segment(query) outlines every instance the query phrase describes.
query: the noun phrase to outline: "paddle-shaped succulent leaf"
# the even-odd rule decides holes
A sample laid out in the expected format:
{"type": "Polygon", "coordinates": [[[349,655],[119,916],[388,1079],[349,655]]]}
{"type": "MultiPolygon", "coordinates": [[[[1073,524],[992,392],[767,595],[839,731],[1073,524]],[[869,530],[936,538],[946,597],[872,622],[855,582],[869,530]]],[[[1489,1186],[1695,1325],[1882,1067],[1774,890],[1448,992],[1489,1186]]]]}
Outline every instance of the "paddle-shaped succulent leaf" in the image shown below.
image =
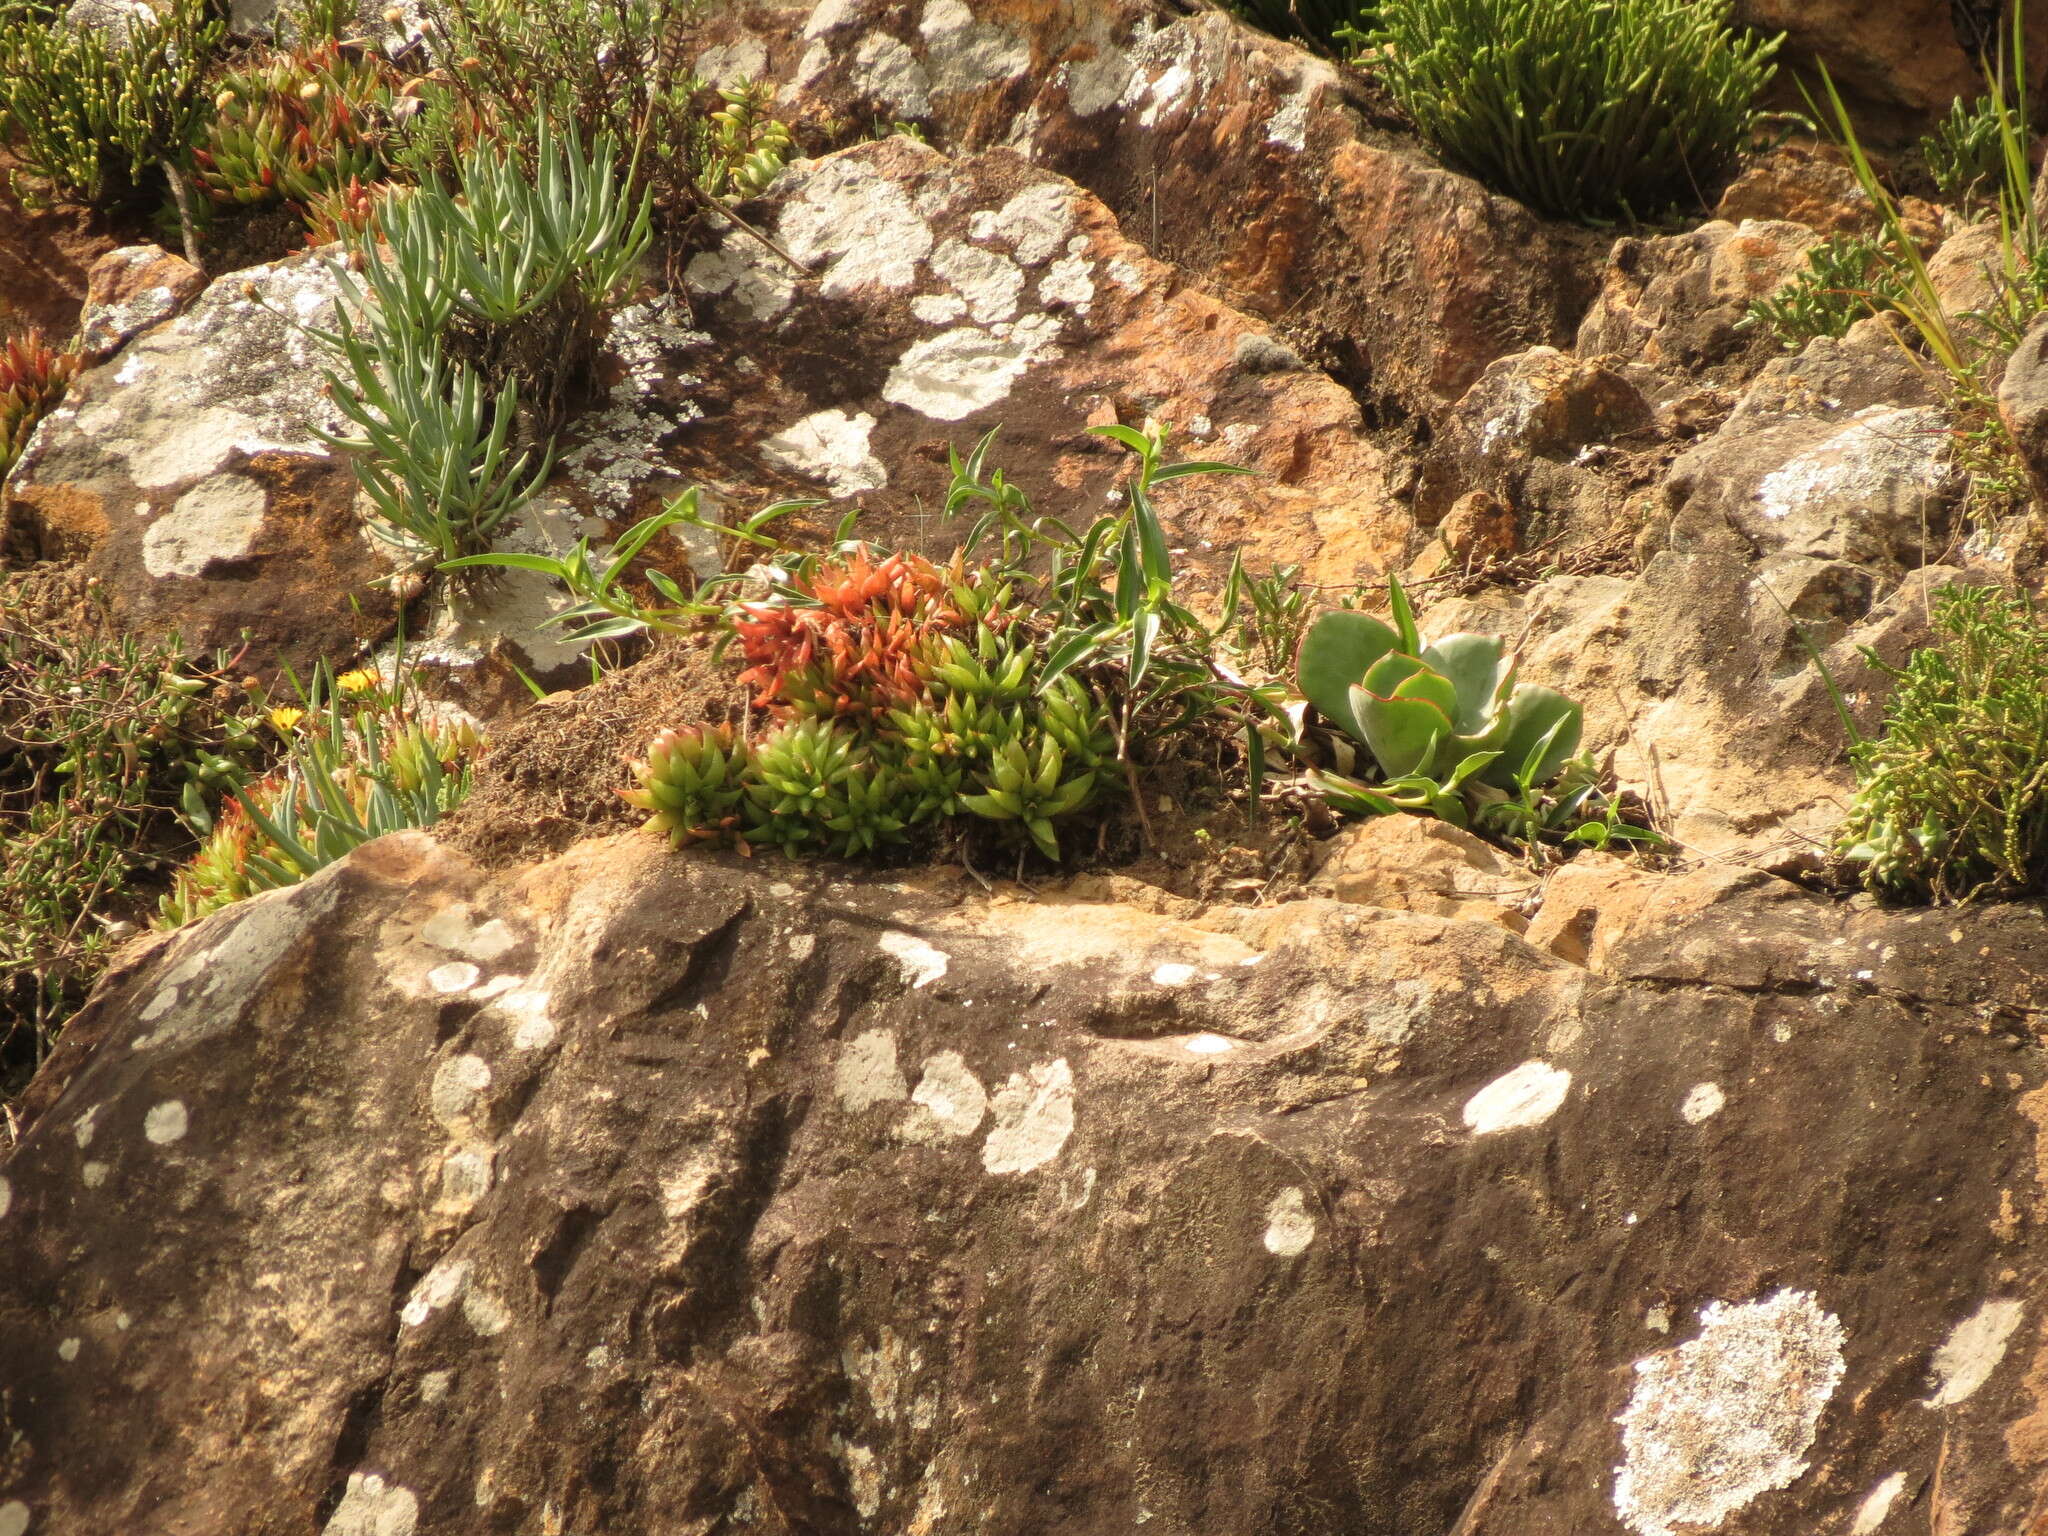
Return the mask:
{"type": "Polygon", "coordinates": [[[1553,690],[1516,681],[1516,664],[1497,637],[1460,632],[1419,647],[1411,612],[1396,584],[1395,627],[1356,611],[1332,611],[1316,621],[1304,638],[1296,665],[1301,692],[1331,721],[1367,748],[1385,779],[1471,780],[1506,790],[1547,783],[1576,752],[1582,728],[1582,707],[1553,690]]]}

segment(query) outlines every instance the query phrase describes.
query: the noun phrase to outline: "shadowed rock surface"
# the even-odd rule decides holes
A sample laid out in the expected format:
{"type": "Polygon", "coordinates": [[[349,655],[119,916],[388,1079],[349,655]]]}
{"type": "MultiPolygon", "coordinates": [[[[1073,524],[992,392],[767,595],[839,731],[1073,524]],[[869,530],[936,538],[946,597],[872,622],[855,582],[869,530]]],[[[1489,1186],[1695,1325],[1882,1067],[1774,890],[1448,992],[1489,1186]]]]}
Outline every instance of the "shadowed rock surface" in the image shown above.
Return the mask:
{"type": "Polygon", "coordinates": [[[1591,972],[1484,923],[1315,901],[1178,918],[1124,904],[966,895],[952,885],[673,857],[641,837],[591,843],[524,875],[487,877],[414,834],[156,945],[109,980],[30,1095],[28,1134],[7,1166],[0,1327],[8,1492],[42,1531],[610,1532],[1449,1531],[1464,1533],[2027,1529],[2038,1514],[2041,1068],[2031,1034],[2045,993],[2036,916],[1852,915],[1763,876],[1619,877],[1591,972]]]}

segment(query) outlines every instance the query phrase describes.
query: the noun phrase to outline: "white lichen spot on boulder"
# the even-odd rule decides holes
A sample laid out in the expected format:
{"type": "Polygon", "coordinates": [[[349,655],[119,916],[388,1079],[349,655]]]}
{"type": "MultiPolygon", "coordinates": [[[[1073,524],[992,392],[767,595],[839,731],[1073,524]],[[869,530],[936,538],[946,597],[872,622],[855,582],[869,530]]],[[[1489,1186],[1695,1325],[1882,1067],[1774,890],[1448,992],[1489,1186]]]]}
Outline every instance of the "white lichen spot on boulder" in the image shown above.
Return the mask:
{"type": "Polygon", "coordinates": [[[1031,63],[1031,49],[1026,39],[992,22],[979,19],[963,0],[928,0],[920,24],[936,92],[964,90],[1022,75],[1031,63]]]}
{"type": "Polygon", "coordinates": [[[854,61],[854,85],[865,95],[881,101],[905,118],[922,118],[931,114],[930,81],[923,66],[908,46],[888,33],[876,32],[864,37],[856,51],[854,61]]]}
{"type": "Polygon", "coordinates": [[[182,1101],[174,1099],[161,1102],[147,1111],[144,1120],[144,1133],[148,1142],[164,1147],[176,1142],[187,1134],[189,1123],[187,1108],[182,1101]]]}
{"type": "Polygon", "coordinates": [[[1725,1105],[1725,1094],[1718,1084],[1711,1082],[1702,1082],[1691,1089],[1681,1105],[1681,1115],[1689,1124],[1699,1124],[1719,1113],[1725,1105]]]}
{"type": "Polygon", "coordinates": [[[912,344],[897,361],[882,386],[882,398],[936,420],[956,422],[1002,401],[1043,350],[1037,331],[1006,337],[970,326],[952,329],[912,344]]]}
{"type": "Polygon", "coordinates": [[[1195,979],[1197,972],[1194,966],[1182,963],[1171,962],[1158,965],[1151,974],[1152,981],[1159,986],[1178,987],[1187,985],[1195,979]]]}
{"type": "Polygon", "coordinates": [[[5,1176],[0,1176],[0,1218],[4,1218],[11,1209],[13,1194],[11,1183],[5,1176]]]}
{"type": "Polygon", "coordinates": [[[253,480],[237,475],[218,475],[186,492],[144,532],[141,545],[144,565],[150,575],[159,579],[200,577],[216,567],[247,558],[262,527],[267,509],[267,492],[253,480]]]}
{"type": "Polygon", "coordinates": [[[975,323],[989,325],[1014,318],[1026,279],[1017,263],[997,252],[951,238],[939,245],[928,260],[932,271],[952,287],[965,302],[975,323]]]}
{"type": "Polygon", "coordinates": [[[429,985],[435,992],[445,994],[466,992],[475,987],[482,974],[476,965],[466,962],[449,962],[429,970],[426,978],[429,985]]]}
{"type": "Polygon", "coordinates": [[[1708,1530],[1767,1491],[1788,1487],[1807,1471],[1807,1457],[1823,1411],[1843,1378],[1845,1332],[1838,1318],[1823,1309],[1811,1293],[1787,1289],[1745,1304],[1710,1303],[1700,1311],[1700,1335],[1683,1345],[1636,1362],[1637,1385],[1618,1423],[1622,1426],[1623,1463],[1616,1473],[1613,1498],[1617,1514],[1639,1536],[1674,1536],[1708,1530]]]}
{"type": "Polygon", "coordinates": [[[77,1359],[81,1351],[82,1343],[80,1338],[73,1336],[62,1340],[57,1347],[56,1353],[62,1362],[71,1363],[77,1359]]]}
{"type": "Polygon", "coordinates": [[[776,466],[822,481],[836,498],[882,489],[888,482],[887,470],[868,448],[875,421],[873,415],[827,408],[801,419],[785,430],[766,439],[759,445],[764,458],[776,466]]]}
{"type": "Polygon", "coordinates": [[[416,1327],[426,1322],[431,1316],[457,1299],[467,1289],[472,1267],[468,1260],[444,1258],[416,1283],[400,1313],[400,1320],[405,1326],[416,1327]]]}
{"type": "Polygon", "coordinates": [[[2003,1360],[2008,1344],[2024,1313],[2024,1304],[2017,1299],[1987,1300],[1975,1313],[1955,1326],[1933,1357],[1930,1368],[1931,1395],[1924,1404],[1932,1409],[1959,1404],[1977,1391],[2003,1360]]]}
{"type": "Polygon", "coordinates": [[[1570,1071],[1533,1059],[1518,1066],[1478,1091],[1463,1107],[1463,1122],[1476,1136],[1537,1126],[1547,1122],[1564,1103],[1572,1082],[1570,1071]]]}
{"type": "Polygon", "coordinates": [[[388,1484],[380,1474],[359,1472],[349,1475],[342,1500],[323,1529],[322,1536],[415,1536],[419,1513],[417,1499],[411,1491],[395,1484],[388,1484]]]}
{"type": "Polygon", "coordinates": [[[866,288],[899,289],[911,286],[918,266],[934,245],[931,227],[913,206],[904,187],[857,161],[835,158],[784,173],[801,179],[780,214],[777,229],[787,250],[813,274],[824,297],[845,297],[866,288]]]}
{"type": "Polygon", "coordinates": [[[983,1147],[983,1165],[990,1174],[1027,1172],[1053,1160],[1064,1147],[1074,1128],[1074,1085],[1072,1072],[1064,1057],[1012,1075],[992,1099],[994,1125],[983,1147]]]}
{"type": "Polygon", "coordinates": [[[462,1132],[474,1117],[477,1101],[492,1082],[490,1065],[474,1054],[457,1054],[445,1058],[436,1068],[430,1088],[430,1107],[435,1120],[452,1134],[462,1132]]]}
{"type": "Polygon", "coordinates": [[[11,1500],[0,1504],[0,1536],[23,1536],[29,1529],[32,1517],[29,1507],[20,1501],[11,1500]]]}
{"type": "Polygon", "coordinates": [[[462,1310],[465,1321],[480,1336],[488,1338],[502,1333],[510,1323],[510,1312],[502,1300],[489,1292],[471,1286],[462,1297],[462,1310]]]}
{"type": "Polygon", "coordinates": [[[965,1137],[978,1129],[987,1112],[988,1098],[985,1088],[958,1052],[944,1051],[926,1059],[919,1082],[910,1097],[915,1110],[904,1132],[912,1140],[965,1137]]]}
{"type": "Polygon", "coordinates": [[[876,1029],[859,1035],[842,1049],[835,1069],[835,1092],[843,1108],[856,1113],[877,1105],[905,1099],[909,1088],[898,1065],[896,1039],[891,1031],[876,1029]]]}
{"type": "Polygon", "coordinates": [[[1890,1512],[1894,1502],[1905,1486],[1905,1475],[1901,1472],[1893,1472],[1875,1486],[1860,1505],[1850,1530],[1850,1536],[1870,1536],[1879,1531],[1890,1512]]]}
{"type": "Polygon", "coordinates": [[[728,296],[756,322],[771,320],[789,306],[796,292],[796,276],[777,256],[765,249],[755,237],[740,230],[728,231],[718,247],[695,255],[684,270],[685,285],[697,296],[728,296]]]}
{"type": "Polygon", "coordinates": [[[905,984],[913,989],[922,988],[942,978],[949,968],[950,956],[913,934],[894,929],[884,931],[877,939],[878,947],[896,960],[905,984]]]}
{"type": "Polygon", "coordinates": [[[1009,245],[1016,260],[1027,267],[1042,265],[1063,250],[1073,226],[1075,189],[1063,182],[1040,182],[1014,195],[1000,210],[976,212],[970,220],[970,237],[979,242],[999,242],[1009,245]]]}
{"type": "Polygon", "coordinates": [[[1290,1187],[1281,1191],[1268,1205],[1263,1243],[1269,1252],[1282,1257],[1293,1257],[1305,1251],[1316,1235],[1316,1224],[1306,1205],[1304,1192],[1299,1187],[1290,1187]]]}

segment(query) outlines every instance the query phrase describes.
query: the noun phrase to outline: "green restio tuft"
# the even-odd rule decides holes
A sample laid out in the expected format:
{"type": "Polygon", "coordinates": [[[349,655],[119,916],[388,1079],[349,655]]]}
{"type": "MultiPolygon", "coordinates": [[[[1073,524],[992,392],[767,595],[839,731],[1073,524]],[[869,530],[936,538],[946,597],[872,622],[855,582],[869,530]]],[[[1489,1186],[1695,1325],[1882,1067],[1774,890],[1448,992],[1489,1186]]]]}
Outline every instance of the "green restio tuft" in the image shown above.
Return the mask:
{"type": "Polygon", "coordinates": [[[1733,0],[1384,0],[1364,58],[1446,162],[1547,215],[1575,220],[1651,215],[1675,206],[1698,206],[1732,167],[1754,124],[1756,99],[1772,77],[1779,40],[1735,34],[1727,25],[1733,0]]]}

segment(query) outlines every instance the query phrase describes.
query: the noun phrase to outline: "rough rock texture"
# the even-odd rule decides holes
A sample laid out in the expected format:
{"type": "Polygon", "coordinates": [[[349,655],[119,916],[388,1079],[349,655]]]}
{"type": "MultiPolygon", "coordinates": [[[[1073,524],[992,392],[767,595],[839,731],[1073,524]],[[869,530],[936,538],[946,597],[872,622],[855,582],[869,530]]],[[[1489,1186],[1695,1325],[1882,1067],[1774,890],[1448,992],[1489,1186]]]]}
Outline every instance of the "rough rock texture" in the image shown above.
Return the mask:
{"type": "MultiPolygon", "coordinates": [[[[1924,125],[1927,118],[1944,114],[1957,96],[1974,97],[1984,89],[1984,71],[1978,51],[1988,46],[1995,54],[2003,7],[1966,0],[1737,0],[1732,17],[1740,24],[1788,34],[1783,63],[1797,65],[1821,60],[1847,91],[1873,104],[1900,110],[1903,124],[1924,125]]],[[[2027,15],[2029,73],[2038,81],[2048,60],[2048,15],[2036,10],[2027,15]]]]}
{"type": "Polygon", "coordinates": [[[2000,411],[2021,452],[2038,494],[2048,494],[2048,316],[2033,323],[2006,365],[1998,396],[2000,411]]]}
{"type": "Polygon", "coordinates": [[[217,279],[184,315],[141,336],[110,362],[86,373],[41,427],[4,485],[4,545],[13,557],[80,560],[101,581],[119,616],[139,628],[179,632],[193,648],[236,647],[246,632],[263,663],[350,654],[390,607],[368,584],[385,570],[359,525],[354,474],[314,436],[315,429],[339,430],[345,423],[321,393],[321,349],[301,327],[334,323],[335,280],[319,260],[308,258],[217,279]]]}
{"type": "Polygon", "coordinates": [[[1385,492],[1385,457],[1364,435],[1356,399],[1326,375],[1308,368],[1268,327],[1189,285],[1127,238],[1098,199],[1002,150],[955,160],[902,137],[792,167],[772,187],[768,222],[779,244],[807,267],[801,279],[763,243],[737,229],[686,269],[700,325],[756,367],[730,384],[726,410],[695,428],[698,443],[715,436],[727,475],[738,443],[759,457],[767,483],[855,498],[905,529],[945,498],[947,444],[965,450],[986,429],[1004,427],[996,461],[1036,496],[1098,506],[1126,470],[1127,455],[1083,430],[1088,425],[1155,417],[1173,423],[1191,449],[1263,471],[1258,480],[1190,482],[1160,498],[1184,541],[1201,549],[1243,547],[1248,560],[1303,562],[1316,580],[1347,585],[1382,571],[1405,551],[1411,520],[1385,492]]]}
{"type": "Polygon", "coordinates": [[[119,248],[98,259],[90,270],[84,308],[79,321],[80,348],[91,362],[102,361],[144,330],[174,316],[206,290],[206,276],[188,262],[152,244],[119,248]]]}
{"type": "Polygon", "coordinates": [[[1861,1529],[2020,1530],[2041,1511],[2041,1220],[2038,918],[1854,915],[1761,876],[1674,889],[1585,971],[1487,924],[1312,901],[1176,921],[1136,910],[676,858],[642,837],[595,844],[520,878],[488,879],[410,834],[153,947],[114,974],[35,1087],[0,1193],[10,1263],[0,1281],[0,1517],[39,1532],[713,1532],[1349,1531],[1799,1533],[1861,1529]]]}
{"type": "Polygon", "coordinates": [[[1144,246],[1252,314],[1292,324],[1368,398],[1425,414],[1455,400],[1492,358],[1536,344],[1563,344],[1592,293],[1590,266],[1604,240],[1547,224],[1365,125],[1355,87],[1324,61],[1257,32],[1219,9],[1190,16],[1152,0],[1105,0],[1087,5],[823,0],[810,10],[734,12],[713,23],[697,69],[713,80],[765,74],[784,81],[789,109],[817,122],[918,121],[953,152],[1005,146],[1093,191],[1144,246]]]}

